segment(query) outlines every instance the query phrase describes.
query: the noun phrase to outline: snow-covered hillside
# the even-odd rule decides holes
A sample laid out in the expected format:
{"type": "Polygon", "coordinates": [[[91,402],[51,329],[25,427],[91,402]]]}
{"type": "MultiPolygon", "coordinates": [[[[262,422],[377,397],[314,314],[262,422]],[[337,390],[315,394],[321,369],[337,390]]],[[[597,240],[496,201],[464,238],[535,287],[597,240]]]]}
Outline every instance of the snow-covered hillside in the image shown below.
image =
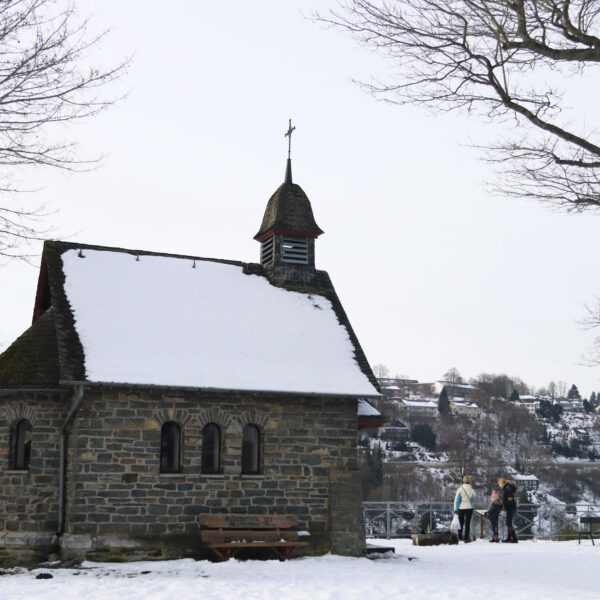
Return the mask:
{"type": "Polygon", "coordinates": [[[600,558],[600,544],[593,547],[591,542],[524,542],[517,545],[490,544],[483,540],[468,545],[429,547],[413,547],[408,540],[395,540],[396,556],[374,560],[331,556],[296,559],[282,563],[275,561],[257,561],[217,563],[188,560],[149,563],[107,564],[85,563],[82,569],[41,569],[0,576],[0,599],[5,600],[37,600],[45,598],[59,598],[63,600],[114,600],[118,598],[129,600],[242,600],[366,600],[389,600],[395,598],[417,600],[481,600],[508,596],[513,600],[590,600],[598,598],[597,564],[600,558]],[[35,579],[40,572],[52,573],[53,579],[35,579]]]}

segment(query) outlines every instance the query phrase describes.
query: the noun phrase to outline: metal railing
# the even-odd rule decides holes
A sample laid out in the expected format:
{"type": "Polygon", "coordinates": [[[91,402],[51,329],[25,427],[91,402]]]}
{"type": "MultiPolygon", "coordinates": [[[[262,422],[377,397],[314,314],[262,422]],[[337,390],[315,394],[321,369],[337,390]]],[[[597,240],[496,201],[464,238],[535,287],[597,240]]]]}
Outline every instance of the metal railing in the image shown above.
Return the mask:
{"type": "MultiPolygon", "coordinates": [[[[363,502],[363,511],[367,537],[386,538],[396,538],[409,537],[413,534],[448,531],[454,510],[452,502],[410,501],[412,502],[363,502]]],[[[589,525],[581,522],[581,517],[593,516],[600,517],[600,504],[574,504],[550,503],[528,504],[523,503],[518,506],[514,524],[518,537],[525,539],[540,539],[559,540],[578,539],[581,534],[589,535],[589,525]]],[[[476,504],[471,526],[471,537],[483,537],[491,535],[490,522],[483,514],[489,506],[476,504]]],[[[504,512],[499,519],[501,536],[505,530],[504,512]]],[[[594,526],[593,531],[594,536],[600,536],[600,526],[594,526]]]]}

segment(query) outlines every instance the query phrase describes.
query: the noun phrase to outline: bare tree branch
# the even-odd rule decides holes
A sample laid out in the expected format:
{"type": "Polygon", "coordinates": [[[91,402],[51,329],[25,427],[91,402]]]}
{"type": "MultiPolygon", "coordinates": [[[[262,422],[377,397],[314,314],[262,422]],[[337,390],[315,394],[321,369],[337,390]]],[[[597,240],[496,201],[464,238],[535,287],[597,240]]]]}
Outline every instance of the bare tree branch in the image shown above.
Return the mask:
{"type": "Polygon", "coordinates": [[[500,177],[499,189],[511,195],[535,199],[571,211],[600,208],[600,140],[596,132],[579,131],[560,117],[565,110],[561,92],[550,87],[541,76],[553,71],[568,77],[600,66],[600,0],[349,0],[341,3],[338,9],[315,17],[321,23],[344,30],[364,44],[384,54],[398,67],[394,81],[363,84],[373,94],[389,102],[424,104],[435,110],[465,110],[471,114],[480,114],[500,123],[515,119],[518,127],[507,128],[514,137],[486,146],[488,160],[497,163],[510,177],[500,177]]]}
{"type": "Polygon", "coordinates": [[[129,59],[107,69],[95,67],[88,64],[89,57],[107,33],[88,36],[89,21],[78,19],[73,4],[68,0],[0,0],[0,180],[5,182],[0,188],[3,198],[0,202],[0,257],[27,258],[26,245],[46,233],[42,228],[43,217],[47,215],[43,207],[28,209],[20,205],[16,206],[14,192],[21,190],[20,186],[9,183],[14,167],[41,166],[69,170],[83,170],[97,163],[98,159],[84,160],[77,156],[74,143],[58,137],[60,124],[71,123],[93,116],[114,103],[115,99],[104,97],[103,93],[107,85],[119,77],[129,65],[129,59]]]}

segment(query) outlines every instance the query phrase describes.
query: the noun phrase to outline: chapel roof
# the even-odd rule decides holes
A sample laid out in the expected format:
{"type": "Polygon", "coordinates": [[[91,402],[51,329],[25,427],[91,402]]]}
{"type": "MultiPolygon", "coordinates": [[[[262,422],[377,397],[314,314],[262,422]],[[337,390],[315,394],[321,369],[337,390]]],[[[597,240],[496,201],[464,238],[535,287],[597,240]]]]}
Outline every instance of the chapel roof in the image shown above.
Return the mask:
{"type": "Polygon", "coordinates": [[[58,385],[59,377],[59,364],[55,323],[55,310],[51,307],[0,356],[0,388],[18,388],[27,387],[28,389],[53,388],[58,385]]]}
{"type": "Polygon", "coordinates": [[[256,264],[62,242],[45,242],[33,326],[0,356],[0,387],[32,387],[81,382],[85,383],[154,386],[362,397],[379,396],[376,381],[327,274],[321,270],[314,286],[299,290],[270,282],[261,266],[256,264]],[[30,355],[37,368],[12,374],[10,367],[18,353],[30,355]],[[37,340],[47,340],[36,348],[37,340]]]}
{"type": "Polygon", "coordinates": [[[290,161],[288,159],[288,166],[284,183],[274,192],[268,202],[260,229],[254,238],[260,241],[270,232],[276,232],[304,234],[310,237],[317,237],[323,233],[316,223],[308,197],[300,186],[292,182],[290,161]]]}

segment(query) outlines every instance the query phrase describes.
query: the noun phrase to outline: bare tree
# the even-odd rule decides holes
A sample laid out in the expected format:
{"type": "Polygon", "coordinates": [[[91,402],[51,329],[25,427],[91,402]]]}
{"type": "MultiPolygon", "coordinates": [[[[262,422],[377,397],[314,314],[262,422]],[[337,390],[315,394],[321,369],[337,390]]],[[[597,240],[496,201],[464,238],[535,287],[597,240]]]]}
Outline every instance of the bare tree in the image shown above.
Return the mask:
{"type": "Polygon", "coordinates": [[[128,59],[113,67],[99,68],[89,64],[89,56],[106,33],[88,35],[88,20],[80,20],[75,13],[74,5],[67,0],[0,0],[0,194],[0,257],[26,258],[25,248],[28,242],[39,238],[42,232],[44,212],[40,207],[29,208],[17,199],[17,192],[24,192],[23,187],[13,182],[15,169],[32,166],[75,170],[87,168],[96,161],[84,161],[76,155],[74,142],[61,138],[64,131],[59,126],[93,116],[115,101],[102,96],[105,86],[119,76],[128,65],[128,59]]]}
{"type": "Polygon", "coordinates": [[[448,393],[450,400],[453,400],[455,396],[455,388],[456,384],[461,384],[465,382],[458,370],[454,367],[451,367],[443,376],[443,381],[448,384],[448,393]]]}
{"type": "MultiPolygon", "coordinates": [[[[585,305],[585,309],[586,313],[583,319],[581,319],[580,324],[584,329],[591,330],[600,328],[600,297],[596,297],[593,305],[585,305]]],[[[584,357],[584,364],[591,366],[600,366],[600,335],[597,335],[593,341],[591,349],[584,357]]]]}
{"type": "Polygon", "coordinates": [[[596,0],[346,0],[340,2],[339,8],[325,15],[316,15],[318,20],[348,32],[367,46],[393,60],[395,77],[392,81],[366,85],[371,92],[390,102],[425,104],[436,110],[463,110],[471,114],[478,114],[505,125],[506,139],[486,145],[488,158],[510,173],[510,178],[500,178],[499,188],[506,194],[548,202],[570,211],[600,208],[600,142],[596,129],[586,130],[586,123],[572,124],[563,96],[577,76],[588,74],[600,61],[600,5],[596,0]],[[561,77],[556,88],[552,83],[561,77]]]}
{"type": "Polygon", "coordinates": [[[377,379],[385,379],[390,377],[390,372],[389,368],[385,365],[381,363],[378,363],[373,366],[373,373],[377,379]]]}

